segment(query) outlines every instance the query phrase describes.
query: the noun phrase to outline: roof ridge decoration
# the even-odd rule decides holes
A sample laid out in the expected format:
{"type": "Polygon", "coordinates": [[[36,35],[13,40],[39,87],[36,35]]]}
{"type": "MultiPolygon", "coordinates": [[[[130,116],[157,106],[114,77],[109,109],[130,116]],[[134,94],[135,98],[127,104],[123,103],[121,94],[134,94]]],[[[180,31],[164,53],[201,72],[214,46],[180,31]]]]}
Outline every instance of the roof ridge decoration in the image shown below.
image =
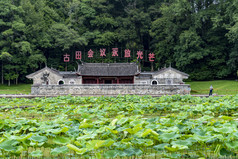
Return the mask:
{"type": "Polygon", "coordinates": [[[27,78],[31,79],[32,77],[33,76],[46,70],[47,71],[51,71],[59,75],[60,75],[59,71],[55,69],[52,69],[46,66],[45,67],[41,69],[26,76],[27,78]]]}

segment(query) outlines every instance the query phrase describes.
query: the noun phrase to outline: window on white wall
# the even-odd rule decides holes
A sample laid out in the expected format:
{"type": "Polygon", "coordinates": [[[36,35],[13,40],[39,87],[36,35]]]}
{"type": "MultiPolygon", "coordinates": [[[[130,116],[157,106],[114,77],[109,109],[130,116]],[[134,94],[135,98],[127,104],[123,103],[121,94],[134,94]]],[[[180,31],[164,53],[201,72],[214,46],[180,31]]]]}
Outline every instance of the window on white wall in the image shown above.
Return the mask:
{"type": "Polygon", "coordinates": [[[75,84],[75,81],[74,80],[70,80],[69,84],[73,84],[71,85],[75,84]]]}
{"type": "Polygon", "coordinates": [[[173,80],[171,79],[167,79],[166,82],[166,84],[170,85],[173,84],[173,80]]]}
{"type": "Polygon", "coordinates": [[[158,85],[158,81],[156,80],[154,80],[150,83],[153,85],[158,85]]]}
{"type": "Polygon", "coordinates": [[[140,84],[147,84],[147,81],[141,81],[140,84]]]}
{"type": "Polygon", "coordinates": [[[66,83],[62,80],[59,80],[58,84],[61,85],[65,84],[66,83]]]}

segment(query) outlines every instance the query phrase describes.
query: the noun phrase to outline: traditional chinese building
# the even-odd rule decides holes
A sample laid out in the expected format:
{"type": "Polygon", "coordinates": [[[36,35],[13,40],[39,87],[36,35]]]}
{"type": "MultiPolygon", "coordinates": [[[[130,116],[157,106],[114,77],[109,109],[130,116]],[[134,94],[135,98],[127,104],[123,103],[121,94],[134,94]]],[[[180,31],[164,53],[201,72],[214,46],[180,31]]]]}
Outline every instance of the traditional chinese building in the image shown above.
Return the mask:
{"type": "Polygon", "coordinates": [[[190,86],[185,84],[182,79],[187,79],[189,75],[171,67],[159,69],[158,71],[152,72],[140,72],[137,63],[83,63],[78,66],[78,70],[73,72],[64,72],[60,71],[50,68],[46,67],[27,76],[27,78],[33,80],[32,90],[32,94],[44,94],[49,95],[54,94],[63,94],[86,95],[109,95],[128,94],[151,95],[174,94],[188,94],[190,86]]]}
{"type": "Polygon", "coordinates": [[[85,63],[81,65],[80,65],[78,70],[77,75],[81,76],[82,80],[82,84],[134,84],[134,80],[135,76],[139,75],[139,73],[138,66],[134,63],[85,63]]]}

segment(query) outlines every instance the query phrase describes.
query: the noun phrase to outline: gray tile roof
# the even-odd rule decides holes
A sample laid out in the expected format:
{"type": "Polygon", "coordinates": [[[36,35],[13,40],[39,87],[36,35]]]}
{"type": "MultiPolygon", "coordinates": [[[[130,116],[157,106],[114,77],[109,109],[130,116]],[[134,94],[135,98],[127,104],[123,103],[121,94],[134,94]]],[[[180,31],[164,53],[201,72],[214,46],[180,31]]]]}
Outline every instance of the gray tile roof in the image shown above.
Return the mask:
{"type": "Polygon", "coordinates": [[[47,71],[45,70],[50,71],[58,75],[60,75],[59,71],[55,69],[51,69],[53,68],[50,69],[49,67],[46,66],[46,67],[42,69],[30,74],[26,76],[27,78],[31,79],[36,75],[39,73],[43,72],[41,71],[47,71]]]}
{"type": "Polygon", "coordinates": [[[59,74],[63,76],[63,78],[77,78],[78,77],[77,72],[63,71],[58,72],[61,73],[59,74]]]}
{"type": "Polygon", "coordinates": [[[170,67],[166,68],[164,68],[157,70],[159,71],[154,72],[155,74],[159,74],[164,72],[168,70],[171,70],[176,72],[185,76],[189,76],[189,75],[174,68],[170,67]]]}
{"type": "Polygon", "coordinates": [[[133,76],[138,74],[139,73],[138,69],[138,65],[135,63],[84,63],[81,65],[79,65],[79,75],[86,76],[133,76]]]}

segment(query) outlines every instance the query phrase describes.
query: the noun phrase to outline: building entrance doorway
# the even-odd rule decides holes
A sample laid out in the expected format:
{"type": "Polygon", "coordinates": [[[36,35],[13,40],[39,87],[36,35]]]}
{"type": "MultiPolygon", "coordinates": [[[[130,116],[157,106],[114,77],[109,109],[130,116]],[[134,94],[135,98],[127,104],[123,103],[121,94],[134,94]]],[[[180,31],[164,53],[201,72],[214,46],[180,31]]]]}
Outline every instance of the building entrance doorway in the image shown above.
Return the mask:
{"type": "Polygon", "coordinates": [[[105,80],[105,84],[112,84],[112,80],[105,80]]]}

